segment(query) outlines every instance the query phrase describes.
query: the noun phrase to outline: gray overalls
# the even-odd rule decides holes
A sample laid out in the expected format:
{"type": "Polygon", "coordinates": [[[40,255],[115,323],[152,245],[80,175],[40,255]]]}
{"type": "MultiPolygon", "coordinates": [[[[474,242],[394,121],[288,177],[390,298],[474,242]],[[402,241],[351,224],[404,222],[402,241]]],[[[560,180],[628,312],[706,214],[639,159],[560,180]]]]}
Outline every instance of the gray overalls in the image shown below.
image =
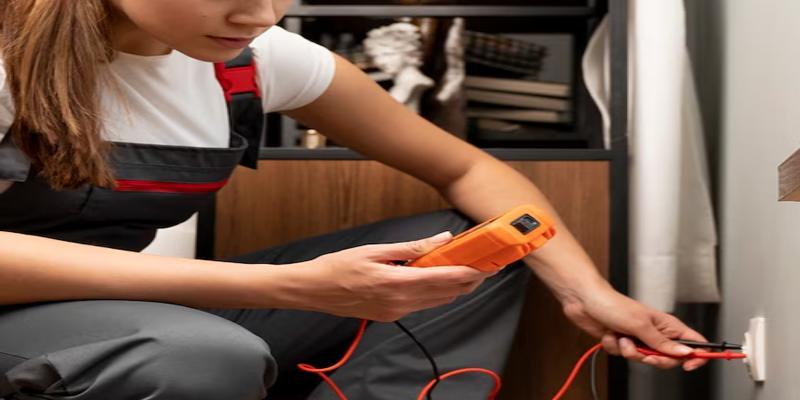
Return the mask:
{"type": "MultiPolygon", "coordinates": [[[[339,359],[355,334],[359,321],[319,313],[291,310],[196,309],[178,305],[153,302],[113,300],[90,300],[0,306],[0,398],[13,399],[121,400],[162,399],[189,400],[336,399],[333,393],[313,375],[296,370],[299,362],[325,367],[339,359]]],[[[0,198],[0,230],[139,252],[151,242],[157,229],[178,224],[194,213],[221,187],[246,152],[251,166],[260,128],[253,129],[247,139],[232,131],[229,149],[115,143],[110,160],[120,186],[115,191],[87,185],[76,190],[54,191],[38,176],[7,134],[0,144],[0,179],[16,181],[0,198]]],[[[478,290],[450,304],[412,314],[402,321],[434,355],[442,372],[465,367],[484,367],[501,373],[513,337],[529,275],[527,268],[514,264],[486,281],[478,290]]],[[[347,364],[331,375],[351,400],[413,400],[432,376],[430,365],[411,340],[393,324],[371,323],[358,350],[347,364]]],[[[228,260],[244,263],[283,264],[309,260],[323,254],[365,244],[408,241],[448,230],[455,233],[465,230],[473,223],[457,212],[447,210],[374,223],[283,245],[228,260]]],[[[491,380],[481,374],[467,374],[442,382],[433,392],[434,399],[485,399],[492,386],[491,380]]]]}

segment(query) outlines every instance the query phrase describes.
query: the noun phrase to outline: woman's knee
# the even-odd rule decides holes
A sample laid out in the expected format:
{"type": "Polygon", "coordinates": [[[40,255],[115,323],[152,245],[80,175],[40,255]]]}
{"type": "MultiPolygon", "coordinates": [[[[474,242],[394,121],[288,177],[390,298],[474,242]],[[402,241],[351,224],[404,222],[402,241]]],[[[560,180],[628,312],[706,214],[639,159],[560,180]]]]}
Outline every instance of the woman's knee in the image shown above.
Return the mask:
{"type": "Polygon", "coordinates": [[[161,394],[157,398],[225,399],[263,399],[266,395],[266,389],[273,384],[277,376],[277,364],[265,342],[241,326],[213,315],[202,313],[191,325],[157,326],[143,330],[140,334],[153,342],[154,346],[144,356],[144,362],[138,372],[144,383],[161,394]]]}
{"type": "Polygon", "coordinates": [[[236,399],[249,400],[264,399],[267,388],[275,382],[278,366],[264,341],[241,326],[217,316],[187,307],[159,303],[121,302],[94,302],[74,305],[102,311],[106,318],[96,319],[97,325],[87,334],[90,339],[54,350],[20,363],[6,373],[6,392],[43,394],[47,398],[69,395],[76,400],[135,399],[236,399]],[[42,377],[31,381],[30,376],[42,377]]]}

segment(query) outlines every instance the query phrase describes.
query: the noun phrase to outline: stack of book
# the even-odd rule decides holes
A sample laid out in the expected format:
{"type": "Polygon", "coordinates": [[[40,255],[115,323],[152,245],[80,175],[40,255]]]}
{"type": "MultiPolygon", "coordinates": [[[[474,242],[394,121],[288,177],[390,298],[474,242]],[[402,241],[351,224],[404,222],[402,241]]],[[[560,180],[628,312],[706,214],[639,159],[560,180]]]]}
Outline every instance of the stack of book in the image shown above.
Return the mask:
{"type": "Polygon", "coordinates": [[[497,127],[502,121],[511,124],[543,123],[550,124],[562,124],[571,122],[571,104],[570,100],[571,90],[568,84],[515,79],[500,78],[480,76],[467,76],[464,83],[466,96],[468,100],[467,117],[476,119],[478,123],[488,120],[495,120],[491,124],[497,127]]]}

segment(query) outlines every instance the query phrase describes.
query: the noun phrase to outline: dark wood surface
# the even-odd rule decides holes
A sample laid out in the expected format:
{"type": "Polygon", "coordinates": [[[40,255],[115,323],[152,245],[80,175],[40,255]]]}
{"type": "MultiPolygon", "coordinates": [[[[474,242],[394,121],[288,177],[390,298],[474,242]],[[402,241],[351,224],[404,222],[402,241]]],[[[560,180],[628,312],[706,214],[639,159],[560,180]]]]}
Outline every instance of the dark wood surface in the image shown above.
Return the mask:
{"type": "Polygon", "coordinates": [[[800,201],[800,149],[799,149],[783,163],[779,167],[779,179],[780,183],[779,198],[782,201],[800,201]]]}
{"type": "MultiPolygon", "coordinates": [[[[219,193],[216,212],[215,255],[220,258],[255,250],[299,238],[382,219],[449,207],[436,191],[419,181],[372,161],[290,160],[266,160],[260,162],[258,170],[239,169],[226,187],[219,193]]],[[[504,376],[501,400],[551,399],[579,357],[595,340],[582,333],[565,319],[555,299],[537,278],[530,283],[523,315],[504,376]]],[[[607,161],[513,161],[508,163],[533,180],[552,202],[562,217],[602,271],[607,275],[609,254],[609,170],[607,161]]],[[[587,366],[563,400],[582,400],[591,398],[587,366]]],[[[599,359],[598,380],[601,394],[606,393],[606,359],[602,355],[599,359]]]]}

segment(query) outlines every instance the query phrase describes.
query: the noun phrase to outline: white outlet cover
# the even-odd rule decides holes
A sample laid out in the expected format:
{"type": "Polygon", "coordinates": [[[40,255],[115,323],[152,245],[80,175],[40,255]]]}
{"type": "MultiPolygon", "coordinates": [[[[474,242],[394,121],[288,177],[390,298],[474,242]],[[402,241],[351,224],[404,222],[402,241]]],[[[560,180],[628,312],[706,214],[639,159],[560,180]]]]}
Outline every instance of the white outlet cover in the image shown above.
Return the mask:
{"type": "Polygon", "coordinates": [[[743,352],[748,356],[742,361],[747,365],[751,378],[757,382],[764,382],[766,378],[766,346],[765,317],[756,317],[750,319],[749,328],[745,335],[743,346],[743,352]]]}

